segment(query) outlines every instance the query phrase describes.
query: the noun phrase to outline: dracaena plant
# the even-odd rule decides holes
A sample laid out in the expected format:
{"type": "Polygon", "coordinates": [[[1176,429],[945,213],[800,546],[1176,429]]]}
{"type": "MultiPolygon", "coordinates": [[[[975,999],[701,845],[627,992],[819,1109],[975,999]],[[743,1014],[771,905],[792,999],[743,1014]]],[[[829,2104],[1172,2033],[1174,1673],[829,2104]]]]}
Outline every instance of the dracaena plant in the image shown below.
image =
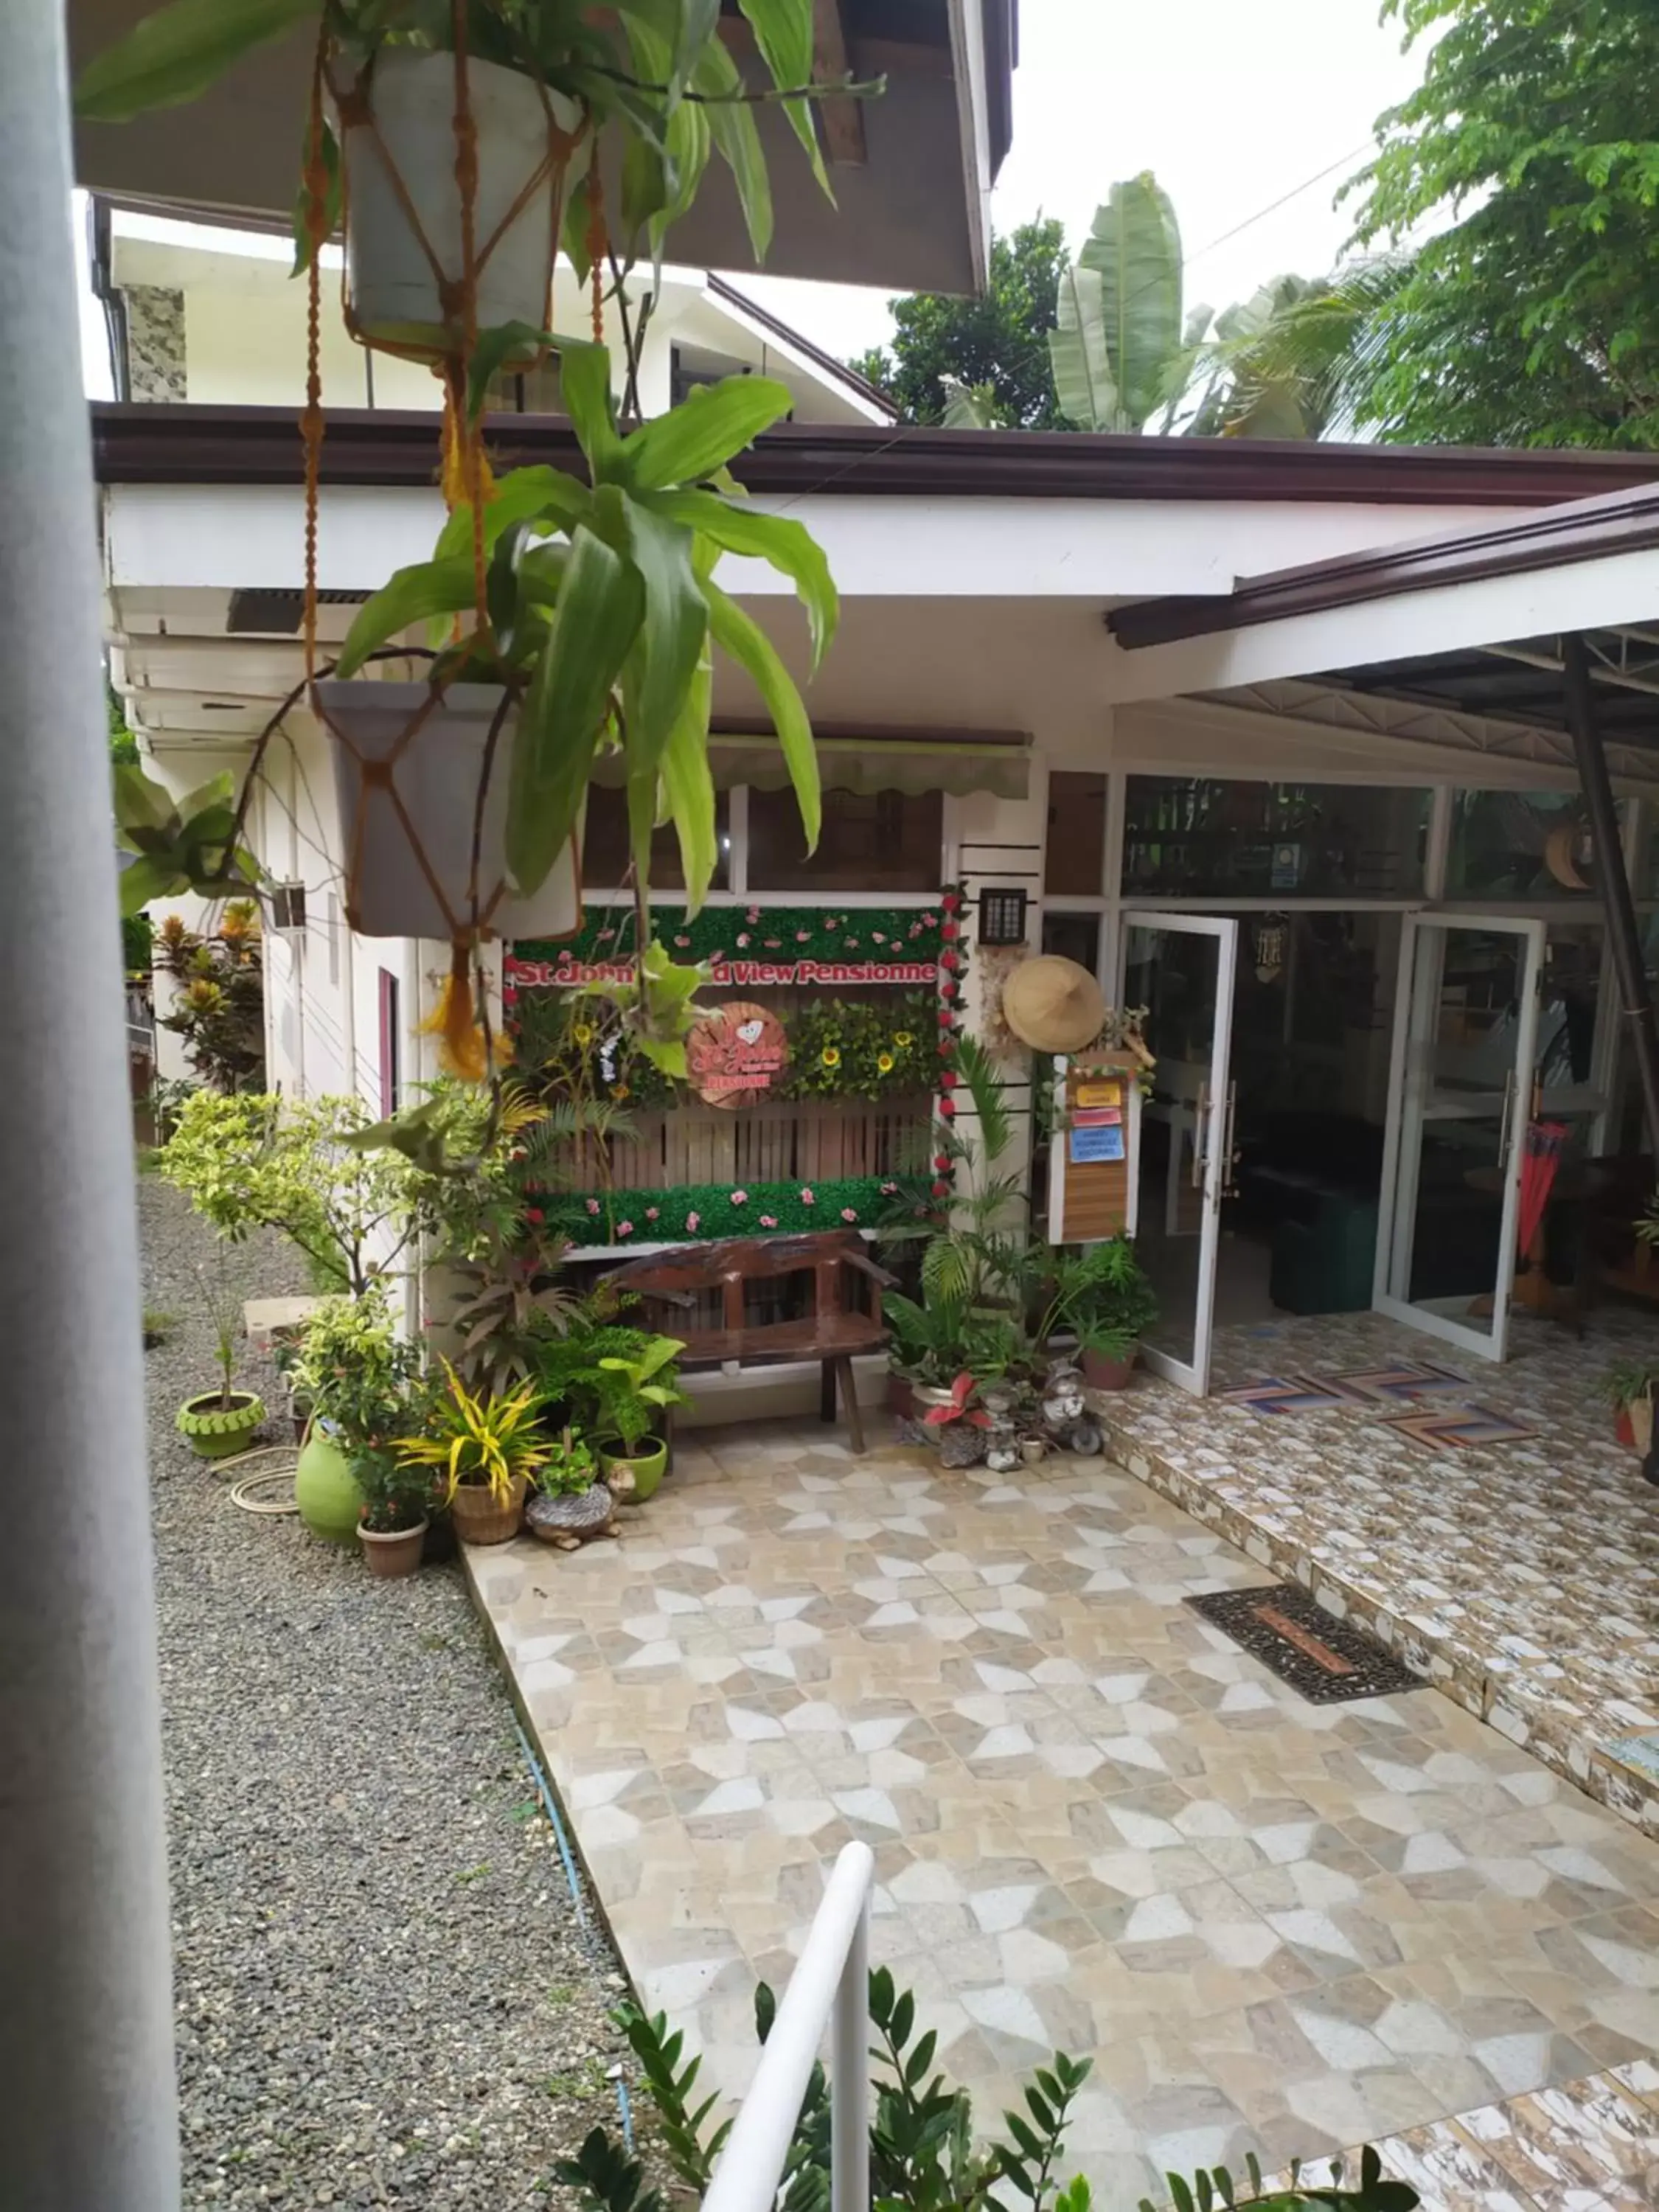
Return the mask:
{"type": "MultiPolygon", "coordinates": [[[[813,87],[813,0],[738,0],[768,82],[751,91],[720,34],[720,0],[468,0],[464,19],[469,55],[538,81],[574,104],[581,113],[572,175],[586,169],[585,142],[604,130],[623,144],[619,221],[659,256],[667,227],[691,205],[710,160],[717,155],[732,172],[756,258],[764,258],[773,233],[773,207],[768,170],[753,110],[758,101],[781,102],[823,191],[830,191],[812,114],[813,98],[866,94],[878,88],[836,82],[813,87]]],[[[76,112],[86,120],[112,123],[198,99],[244,57],[282,36],[324,33],[340,69],[358,78],[384,46],[445,52],[455,44],[454,0],[170,0],[88,64],[76,86],[76,112]]],[[[584,173],[564,198],[562,243],[585,276],[591,210],[584,173]]],[[[329,228],[337,221],[341,163],[331,130],[321,156],[331,194],[329,228]]],[[[297,221],[298,267],[310,260],[308,226],[297,221]]]]}
{"type": "MultiPolygon", "coordinates": [[[[624,435],[618,425],[608,350],[592,343],[557,340],[563,398],[592,481],[550,466],[526,467],[501,478],[483,508],[487,616],[437,652],[431,681],[496,682],[515,696],[518,711],[508,767],[508,863],[521,895],[538,889],[577,828],[591,772],[601,750],[621,752],[636,883],[645,884],[653,827],[672,818],[679,839],[690,907],[701,904],[717,863],[715,793],[708,754],[714,649],[747,671],[771,714],[796,794],[809,848],[818,834],[819,784],[810,723],[799,690],[770,639],[714,580],[723,553],[761,558],[791,580],[807,616],[814,668],[834,632],[839,604],[823,555],[799,521],[756,511],[737,493],[726,464],[792,405],[787,387],[766,377],[737,376],[696,391],[673,410],[624,435]]],[[[431,560],[401,569],[358,611],[335,671],[349,677],[412,623],[465,622],[477,599],[471,507],[463,503],[447,521],[431,560]]]]}

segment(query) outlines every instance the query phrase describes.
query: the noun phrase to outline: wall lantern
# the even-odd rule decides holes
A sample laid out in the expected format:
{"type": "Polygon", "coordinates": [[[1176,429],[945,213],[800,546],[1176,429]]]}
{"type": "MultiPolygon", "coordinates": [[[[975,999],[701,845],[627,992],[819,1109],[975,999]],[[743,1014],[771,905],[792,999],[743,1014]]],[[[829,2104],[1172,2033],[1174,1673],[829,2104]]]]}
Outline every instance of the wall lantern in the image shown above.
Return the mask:
{"type": "Polygon", "coordinates": [[[1007,889],[981,889],[978,895],[978,944],[982,946],[1014,946],[1026,942],[1028,894],[1024,888],[1007,889]]]}

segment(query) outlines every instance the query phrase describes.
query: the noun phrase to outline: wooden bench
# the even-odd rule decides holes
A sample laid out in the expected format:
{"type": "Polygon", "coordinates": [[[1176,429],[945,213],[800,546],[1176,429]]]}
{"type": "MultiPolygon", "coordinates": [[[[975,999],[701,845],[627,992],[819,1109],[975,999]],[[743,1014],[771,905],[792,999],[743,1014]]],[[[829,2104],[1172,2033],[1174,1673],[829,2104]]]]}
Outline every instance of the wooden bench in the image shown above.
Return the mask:
{"type": "Polygon", "coordinates": [[[848,1270],[879,1287],[891,1287],[896,1279],[871,1259],[858,1232],[848,1231],[721,1241],[644,1257],[617,1270],[608,1278],[612,1287],[642,1301],[685,1310],[709,1293],[719,1294],[720,1322],[706,1326],[667,1316],[654,1324],[684,1341],[686,1365],[812,1359],[822,1364],[821,1417],[834,1421],[837,1382],[855,1453],[866,1448],[852,1366],[853,1357],[884,1349],[887,1333],[879,1312],[863,1310],[846,1297],[848,1270]],[[748,1285],[805,1273],[813,1277],[811,1312],[801,1317],[780,1321],[749,1319],[745,1295],[748,1285]]]}

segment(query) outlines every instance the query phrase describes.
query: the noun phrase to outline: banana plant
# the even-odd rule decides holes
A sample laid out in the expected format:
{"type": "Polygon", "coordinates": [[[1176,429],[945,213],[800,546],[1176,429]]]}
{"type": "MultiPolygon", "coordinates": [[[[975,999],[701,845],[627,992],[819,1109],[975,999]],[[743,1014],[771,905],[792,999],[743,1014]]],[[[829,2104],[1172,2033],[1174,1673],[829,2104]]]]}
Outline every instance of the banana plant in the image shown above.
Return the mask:
{"type": "MultiPolygon", "coordinates": [[[[653,828],[672,819],[679,839],[690,908],[700,906],[716,866],[715,797],[708,752],[714,650],[747,672],[772,718],[811,848],[818,834],[821,791],[810,722],[798,688],[766,633],[714,580],[723,553],[762,559],[791,580],[806,615],[814,668],[838,622],[838,600],[823,554],[799,521],[757,511],[740,495],[726,465],[792,405],[786,386],[762,376],[736,376],[694,391],[678,406],[623,436],[618,427],[606,349],[558,338],[563,396],[592,481],[544,465],[504,476],[483,510],[489,619],[439,652],[431,679],[498,682],[515,694],[519,708],[508,769],[508,863],[521,893],[538,887],[575,830],[594,761],[602,749],[622,753],[636,884],[645,884],[653,828]]],[[[471,510],[464,504],[449,518],[431,560],[401,569],[359,611],[336,668],[348,677],[406,627],[435,617],[451,625],[475,606],[471,510]]]]}
{"type": "Polygon", "coordinates": [[[1062,274],[1056,302],[1057,325],[1048,336],[1058,404],[1070,422],[1085,430],[1138,433],[1165,398],[1169,365],[1182,349],[1182,268],[1179,225],[1169,197],[1149,172],[1112,185],[1074,264],[1062,274]]]}

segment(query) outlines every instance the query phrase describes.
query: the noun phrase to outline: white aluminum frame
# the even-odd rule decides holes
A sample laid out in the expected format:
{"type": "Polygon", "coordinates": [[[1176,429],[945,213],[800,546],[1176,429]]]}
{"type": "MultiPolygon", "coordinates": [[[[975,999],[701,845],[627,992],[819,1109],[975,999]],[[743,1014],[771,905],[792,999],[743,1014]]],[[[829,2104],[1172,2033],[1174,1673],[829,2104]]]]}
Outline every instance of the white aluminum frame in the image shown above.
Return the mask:
{"type": "Polygon", "coordinates": [[[1521,1170],[1537,1043],[1540,982],[1547,929],[1544,921],[1512,915],[1437,912],[1407,915],[1403,921],[1390,1069],[1373,1300],[1376,1311],[1492,1362],[1506,1358],[1521,1170]],[[1515,935],[1527,947],[1502,1155],[1503,1203],[1491,1328],[1487,1333],[1411,1302],[1408,1295],[1427,1085],[1448,933],[1458,928],[1515,935]],[[1431,959],[1419,959],[1419,951],[1437,939],[1431,959]]]}
{"type": "MultiPolygon", "coordinates": [[[[1221,1203],[1227,1176],[1227,1132],[1231,1103],[1230,1056],[1239,925],[1232,917],[1125,906],[1116,932],[1116,1003],[1122,1004],[1129,930],[1140,928],[1211,938],[1217,945],[1216,1008],[1206,1106],[1192,1130],[1196,1164],[1201,1160],[1202,1194],[1200,1241],[1196,1282],[1192,1360],[1187,1363],[1143,1344],[1143,1358],[1153,1372],[1200,1396],[1207,1395],[1211,1361],[1221,1203]]],[[[1172,1129],[1171,1178],[1179,1171],[1178,1133],[1172,1129]]]]}

